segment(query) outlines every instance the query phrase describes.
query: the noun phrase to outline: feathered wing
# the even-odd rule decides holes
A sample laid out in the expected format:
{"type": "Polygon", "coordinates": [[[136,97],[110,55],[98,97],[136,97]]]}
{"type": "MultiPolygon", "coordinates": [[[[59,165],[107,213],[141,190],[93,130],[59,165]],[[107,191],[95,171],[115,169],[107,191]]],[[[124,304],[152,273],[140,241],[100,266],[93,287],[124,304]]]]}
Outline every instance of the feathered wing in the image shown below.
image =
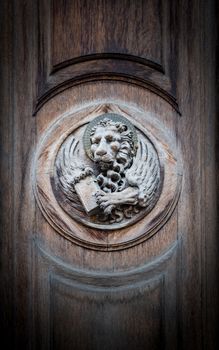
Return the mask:
{"type": "Polygon", "coordinates": [[[56,165],[57,173],[59,181],[59,186],[64,195],[77,207],[82,207],[79,200],[74,188],[74,185],[82,179],[89,175],[93,173],[92,169],[86,166],[81,162],[78,147],[79,141],[72,135],[65,143],[61,148],[56,161],[56,165]]]}
{"type": "Polygon", "coordinates": [[[147,142],[140,141],[139,149],[136,156],[130,169],[127,170],[126,174],[126,178],[130,186],[139,188],[138,204],[143,207],[146,207],[150,205],[155,197],[160,181],[160,166],[159,162],[158,157],[155,150],[151,144],[147,142]]]}

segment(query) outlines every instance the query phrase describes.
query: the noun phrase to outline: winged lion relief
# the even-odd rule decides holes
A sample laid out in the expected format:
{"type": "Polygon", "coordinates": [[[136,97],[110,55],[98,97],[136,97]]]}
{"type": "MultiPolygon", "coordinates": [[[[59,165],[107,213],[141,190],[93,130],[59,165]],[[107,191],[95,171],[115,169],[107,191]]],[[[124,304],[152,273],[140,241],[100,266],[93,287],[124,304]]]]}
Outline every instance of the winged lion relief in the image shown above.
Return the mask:
{"type": "Polygon", "coordinates": [[[88,225],[96,227],[105,227],[111,229],[115,228],[115,223],[123,226],[136,221],[149,212],[155,205],[159,197],[162,184],[161,166],[156,149],[150,140],[141,132],[137,132],[135,127],[126,117],[111,113],[107,113],[95,118],[85,126],[83,130],[79,130],[70,134],[61,147],[57,155],[55,163],[55,193],[60,204],[70,215],[88,225]]]}

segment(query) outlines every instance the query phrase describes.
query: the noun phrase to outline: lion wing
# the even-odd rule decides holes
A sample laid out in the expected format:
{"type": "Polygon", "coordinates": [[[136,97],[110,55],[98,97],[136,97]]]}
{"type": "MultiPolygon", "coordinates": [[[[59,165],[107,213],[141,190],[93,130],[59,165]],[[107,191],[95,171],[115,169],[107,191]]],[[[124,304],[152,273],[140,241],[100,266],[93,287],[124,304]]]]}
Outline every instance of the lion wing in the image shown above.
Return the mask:
{"type": "Polygon", "coordinates": [[[152,145],[148,142],[140,141],[139,149],[131,167],[127,170],[126,174],[126,178],[130,186],[139,188],[138,204],[143,207],[147,207],[151,202],[155,195],[160,181],[160,166],[157,154],[152,145]]]}
{"type": "Polygon", "coordinates": [[[81,204],[73,186],[82,179],[89,175],[93,173],[92,169],[83,164],[80,159],[79,151],[78,147],[79,141],[72,135],[62,147],[56,161],[56,165],[57,173],[59,181],[59,186],[64,195],[71,201],[74,206],[82,208],[81,204]]]}

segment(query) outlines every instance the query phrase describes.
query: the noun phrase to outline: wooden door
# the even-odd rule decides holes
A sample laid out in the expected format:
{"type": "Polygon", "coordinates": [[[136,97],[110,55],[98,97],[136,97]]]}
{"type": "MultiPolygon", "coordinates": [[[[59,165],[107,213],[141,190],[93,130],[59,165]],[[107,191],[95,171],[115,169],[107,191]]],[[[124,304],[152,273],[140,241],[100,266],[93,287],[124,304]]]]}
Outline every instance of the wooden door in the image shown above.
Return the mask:
{"type": "Polygon", "coordinates": [[[1,202],[2,231],[1,236],[1,276],[2,335],[13,349],[90,349],[216,349],[218,310],[217,306],[218,236],[216,221],[216,172],[215,43],[215,1],[114,0],[50,0],[2,2],[1,37],[2,48],[1,65],[1,202]],[[106,146],[112,141],[106,133],[108,123],[118,138],[114,143],[114,151],[125,139],[127,161],[119,174],[115,167],[105,170],[95,157],[100,141],[106,146]],[[69,179],[80,163],[82,173],[73,184],[69,179]],[[112,177],[120,176],[127,192],[122,192],[120,183],[112,177]],[[93,198],[93,186],[100,186],[101,193],[93,198]],[[108,186],[104,187],[101,179],[102,173],[106,174],[108,186]],[[97,129],[101,131],[101,140],[95,141],[97,129]],[[73,148],[78,158],[74,163],[71,157],[73,148]],[[88,176],[96,180],[85,187],[88,176]],[[92,168],[91,172],[81,167],[86,163],[92,168]],[[91,207],[98,211],[91,215],[89,211],[91,207]],[[124,130],[130,132],[122,139],[124,130]],[[136,172],[141,182],[136,182],[136,172]]]}

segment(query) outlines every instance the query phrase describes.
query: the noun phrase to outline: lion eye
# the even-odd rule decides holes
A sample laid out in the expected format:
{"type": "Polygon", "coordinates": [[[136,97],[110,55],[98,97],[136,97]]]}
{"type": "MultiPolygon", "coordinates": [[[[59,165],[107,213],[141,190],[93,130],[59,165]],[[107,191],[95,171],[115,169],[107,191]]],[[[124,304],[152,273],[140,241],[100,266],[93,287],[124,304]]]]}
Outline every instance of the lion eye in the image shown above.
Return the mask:
{"type": "Polygon", "coordinates": [[[112,135],[108,135],[107,134],[106,139],[108,142],[112,142],[113,140],[113,136],[112,135]]]}
{"type": "Polygon", "coordinates": [[[93,140],[92,138],[92,143],[95,144],[99,144],[100,140],[100,138],[94,138],[93,140]]]}

